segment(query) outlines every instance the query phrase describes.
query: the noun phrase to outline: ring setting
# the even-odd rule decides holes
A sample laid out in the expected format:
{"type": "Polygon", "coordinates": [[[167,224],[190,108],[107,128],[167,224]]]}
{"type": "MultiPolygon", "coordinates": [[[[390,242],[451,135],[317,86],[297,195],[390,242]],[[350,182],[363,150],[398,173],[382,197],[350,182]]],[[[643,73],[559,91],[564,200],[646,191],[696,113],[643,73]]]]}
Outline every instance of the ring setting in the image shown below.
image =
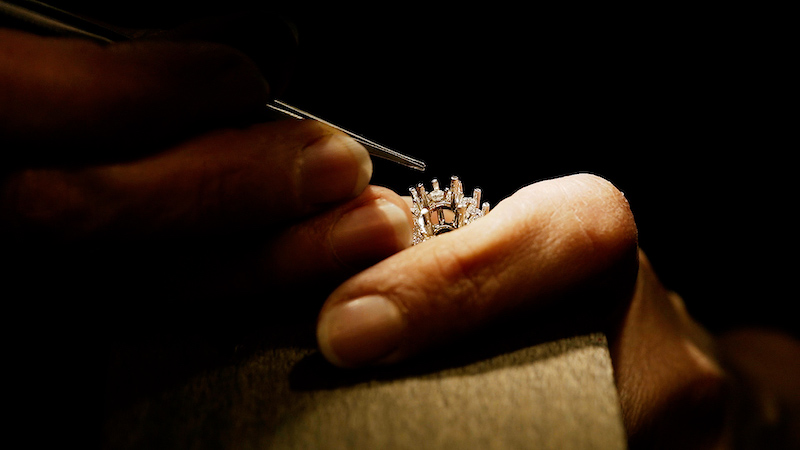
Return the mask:
{"type": "Polygon", "coordinates": [[[432,191],[428,192],[422,182],[409,189],[412,199],[412,213],[414,217],[414,227],[412,239],[412,245],[416,245],[437,236],[465,226],[484,216],[489,212],[490,206],[488,202],[480,203],[482,193],[480,188],[475,188],[471,197],[465,196],[462,183],[457,176],[451,176],[450,186],[441,191],[438,179],[434,178],[431,182],[432,191]]]}

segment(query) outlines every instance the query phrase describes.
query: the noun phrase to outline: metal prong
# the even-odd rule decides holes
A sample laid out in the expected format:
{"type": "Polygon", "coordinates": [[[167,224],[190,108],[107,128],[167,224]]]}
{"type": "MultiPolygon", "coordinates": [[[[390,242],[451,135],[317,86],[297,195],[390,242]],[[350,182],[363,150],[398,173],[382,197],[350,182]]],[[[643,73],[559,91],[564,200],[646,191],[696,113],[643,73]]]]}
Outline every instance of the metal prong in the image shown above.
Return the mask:
{"type": "Polygon", "coordinates": [[[463,197],[463,186],[461,182],[456,175],[451,177],[450,189],[452,193],[452,197],[451,202],[453,208],[457,207],[463,197]]]}
{"type": "Polygon", "coordinates": [[[419,171],[424,171],[426,166],[424,162],[409,156],[402,154],[331,123],[305,111],[299,109],[279,100],[273,100],[265,105],[273,110],[293,118],[300,119],[308,119],[315,120],[338,130],[348,135],[365,147],[371,155],[385,159],[419,171]]]}
{"type": "Polygon", "coordinates": [[[418,195],[420,198],[422,202],[422,206],[427,209],[430,208],[430,207],[426,190],[423,183],[418,183],[417,187],[416,188],[418,195]]]}
{"type": "Polygon", "coordinates": [[[409,187],[409,191],[412,198],[413,203],[421,205],[421,201],[417,192],[416,188],[412,187],[409,187]]]}

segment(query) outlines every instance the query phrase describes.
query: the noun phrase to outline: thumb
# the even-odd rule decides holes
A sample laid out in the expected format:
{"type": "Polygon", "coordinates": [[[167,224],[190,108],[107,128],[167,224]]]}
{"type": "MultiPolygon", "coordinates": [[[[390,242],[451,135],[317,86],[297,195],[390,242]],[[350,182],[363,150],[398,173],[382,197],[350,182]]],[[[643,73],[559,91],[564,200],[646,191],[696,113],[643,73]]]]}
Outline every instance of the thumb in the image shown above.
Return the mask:
{"type": "Polygon", "coordinates": [[[599,282],[606,286],[633,285],[636,273],[636,228],[625,197],[607,181],[591,175],[577,175],[530,185],[501,203],[488,215],[467,227],[448,233],[399,253],[348,280],[329,297],[320,314],[317,331],[320,349],[327,359],[337,365],[348,367],[399,361],[428,348],[456,338],[504,317],[541,311],[558,299],[599,282]]]}

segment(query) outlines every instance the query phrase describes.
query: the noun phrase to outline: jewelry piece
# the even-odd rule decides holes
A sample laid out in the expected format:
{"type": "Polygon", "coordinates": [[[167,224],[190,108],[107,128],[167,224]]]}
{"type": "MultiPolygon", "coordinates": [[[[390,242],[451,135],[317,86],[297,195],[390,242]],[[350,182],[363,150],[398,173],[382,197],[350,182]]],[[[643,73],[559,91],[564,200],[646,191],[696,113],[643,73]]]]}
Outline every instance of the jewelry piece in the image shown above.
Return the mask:
{"type": "Polygon", "coordinates": [[[421,182],[415,187],[409,188],[413,202],[412,211],[414,218],[414,227],[412,241],[412,245],[416,245],[434,237],[467,225],[488,213],[490,206],[488,202],[484,202],[479,209],[481,194],[480,188],[475,188],[471,197],[464,196],[462,183],[457,176],[451,176],[450,188],[440,189],[438,179],[433,179],[431,183],[433,190],[428,193],[421,182]]]}

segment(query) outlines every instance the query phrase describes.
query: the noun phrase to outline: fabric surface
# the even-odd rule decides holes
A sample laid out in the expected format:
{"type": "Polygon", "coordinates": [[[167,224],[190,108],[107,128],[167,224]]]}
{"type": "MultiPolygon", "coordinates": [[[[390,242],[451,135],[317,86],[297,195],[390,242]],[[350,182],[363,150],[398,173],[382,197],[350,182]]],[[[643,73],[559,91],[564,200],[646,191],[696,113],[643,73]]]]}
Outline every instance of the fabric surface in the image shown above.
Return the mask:
{"type": "MultiPolygon", "coordinates": [[[[116,408],[105,418],[105,448],[257,448],[387,449],[452,448],[468,449],[509,448],[626,448],[625,438],[606,340],[600,333],[540,343],[462,364],[458,358],[437,366],[428,362],[372,370],[346,371],[331,367],[312,346],[237,346],[241,356],[187,371],[188,377],[173,376],[172,381],[143,387],[142,373],[136,373],[137,357],[131,347],[117,352],[111,366],[109,383],[117,392],[116,408]],[[118,378],[127,376],[134,392],[127,397],[118,393],[127,386],[118,378]]],[[[137,356],[170,365],[170,351],[185,361],[171,364],[185,367],[189,359],[214,360],[213,352],[200,350],[203,345],[187,345],[155,354],[151,349],[137,356]],[[194,348],[198,355],[186,355],[182,348],[194,348]]]]}

